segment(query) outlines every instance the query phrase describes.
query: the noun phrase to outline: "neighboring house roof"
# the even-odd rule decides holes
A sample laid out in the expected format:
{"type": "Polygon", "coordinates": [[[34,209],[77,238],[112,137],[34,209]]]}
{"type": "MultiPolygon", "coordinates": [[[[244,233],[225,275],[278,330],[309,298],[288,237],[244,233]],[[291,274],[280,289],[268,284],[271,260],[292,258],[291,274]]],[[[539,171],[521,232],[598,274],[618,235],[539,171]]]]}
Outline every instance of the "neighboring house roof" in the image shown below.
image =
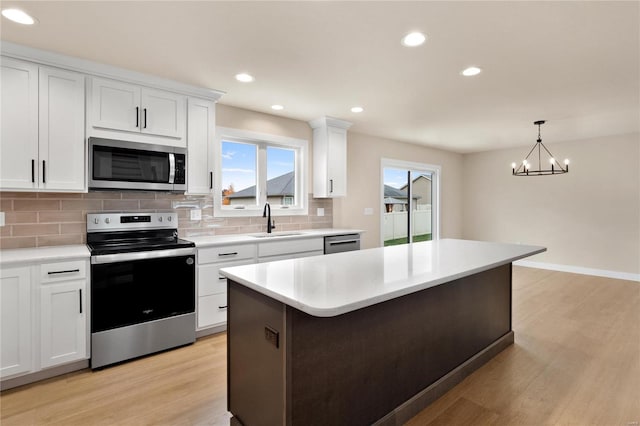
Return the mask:
{"type": "MultiPolygon", "coordinates": [[[[385,184],[384,186],[384,190],[385,204],[397,204],[406,203],[407,196],[407,192],[404,190],[395,188],[385,184]],[[391,202],[387,203],[387,198],[391,198],[396,199],[397,202],[391,202]],[[403,199],[404,201],[399,201],[403,199]]],[[[417,199],[421,198],[421,196],[414,195],[412,199],[417,199]]]]}
{"type": "MultiPolygon", "coordinates": [[[[414,185],[418,180],[422,179],[427,180],[430,182],[431,182],[431,176],[421,175],[419,176],[413,180],[414,185]]],[[[406,184],[400,188],[405,191],[408,185],[406,184]]]]}
{"type": "MultiPolygon", "coordinates": [[[[295,173],[293,171],[271,179],[267,181],[267,196],[294,196],[295,173]]],[[[255,198],[256,194],[256,187],[255,185],[229,195],[227,197],[231,199],[244,198],[255,198]]]]}

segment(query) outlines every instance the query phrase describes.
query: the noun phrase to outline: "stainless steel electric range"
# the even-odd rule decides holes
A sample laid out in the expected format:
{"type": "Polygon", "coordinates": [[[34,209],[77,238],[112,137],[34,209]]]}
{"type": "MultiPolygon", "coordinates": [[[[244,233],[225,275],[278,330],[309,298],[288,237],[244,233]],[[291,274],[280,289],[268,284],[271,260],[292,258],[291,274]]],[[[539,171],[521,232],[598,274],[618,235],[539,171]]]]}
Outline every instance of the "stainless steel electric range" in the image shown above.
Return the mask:
{"type": "Polygon", "coordinates": [[[87,241],[91,254],[91,367],[95,369],[118,362],[195,342],[195,244],[178,238],[178,223],[177,212],[164,213],[104,213],[87,215],[87,241]]]}

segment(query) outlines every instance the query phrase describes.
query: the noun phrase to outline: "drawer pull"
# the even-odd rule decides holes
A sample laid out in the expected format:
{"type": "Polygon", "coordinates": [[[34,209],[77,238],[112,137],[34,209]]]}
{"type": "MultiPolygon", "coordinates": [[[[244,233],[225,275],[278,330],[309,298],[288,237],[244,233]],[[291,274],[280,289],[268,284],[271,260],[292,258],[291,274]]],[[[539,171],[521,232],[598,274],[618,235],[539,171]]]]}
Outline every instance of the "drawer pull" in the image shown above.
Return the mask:
{"type": "Polygon", "coordinates": [[[224,276],[219,275],[218,279],[220,280],[224,280],[227,278],[224,276]]]}
{"type": "Polygon", "coordinates": [[[219,306],[219,309],[223,310],[221,309],[227,309],[227,305],[222,305],[224,306],[219,306]]]}
{"type": "Polygon", "coordinates": [[[75,273],[80,272],[80,269],[75,269],[71,270],[54,271],[50,271],[49,270],[48,275],[52,275],[70,273],[75,273]]]}
{"type": "Polygon", "coordinates": [[[227,253],[220,253],[217,255],[221,257],[224,256],[229,256],[238,255],[238,252],[231,252],[227,253]]]}
{"type": "Polygon", "coordinates": [[[328,244],[332,245],[336,245],[347,244],[356,243],[359,241],[357,240],[343,240],[345,241],[341,241],[331,242],[328,244]]]}

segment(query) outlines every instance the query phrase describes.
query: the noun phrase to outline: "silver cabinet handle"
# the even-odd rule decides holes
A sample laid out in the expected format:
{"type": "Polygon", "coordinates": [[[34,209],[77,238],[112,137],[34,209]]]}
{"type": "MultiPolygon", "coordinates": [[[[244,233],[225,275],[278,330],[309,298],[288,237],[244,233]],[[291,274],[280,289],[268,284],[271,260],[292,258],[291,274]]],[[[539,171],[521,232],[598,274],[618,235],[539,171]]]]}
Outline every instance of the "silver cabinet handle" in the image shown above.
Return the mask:
{"type": "Polygon", "coordinates": [[[231,256],[238,255],[238,252],[231,252],[227,253],[219,253],[218,255],[219,257],[224,256],[231,256]]]}

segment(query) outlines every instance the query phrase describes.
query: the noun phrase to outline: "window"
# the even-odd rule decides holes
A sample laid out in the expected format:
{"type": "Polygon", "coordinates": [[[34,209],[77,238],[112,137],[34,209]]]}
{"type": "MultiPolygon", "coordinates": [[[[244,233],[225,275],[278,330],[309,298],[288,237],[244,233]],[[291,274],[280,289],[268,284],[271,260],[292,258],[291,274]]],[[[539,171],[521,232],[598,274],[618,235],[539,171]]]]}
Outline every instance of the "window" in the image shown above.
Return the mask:
{"type": "Polygon", "coordinates": [[[306,185],[306,162],[308,141],[268,134],[218,127],[216,133],[216,156],[218,160],[214,188],[214,212],[216,216],[258,216],[262,214],[264,204],[268,202],[271,206],[272,215],[298,215],[307,214],[308,210],[305,191],[306,185]]]}
{"type": "Polygon", "coordinates": [[[381,230],[382,242],[384,246],[431,240],[439,238],[439,188],[440,166],[386,159],[382,159],[382,178],[381,199],[382,207],[381,230]]]}

